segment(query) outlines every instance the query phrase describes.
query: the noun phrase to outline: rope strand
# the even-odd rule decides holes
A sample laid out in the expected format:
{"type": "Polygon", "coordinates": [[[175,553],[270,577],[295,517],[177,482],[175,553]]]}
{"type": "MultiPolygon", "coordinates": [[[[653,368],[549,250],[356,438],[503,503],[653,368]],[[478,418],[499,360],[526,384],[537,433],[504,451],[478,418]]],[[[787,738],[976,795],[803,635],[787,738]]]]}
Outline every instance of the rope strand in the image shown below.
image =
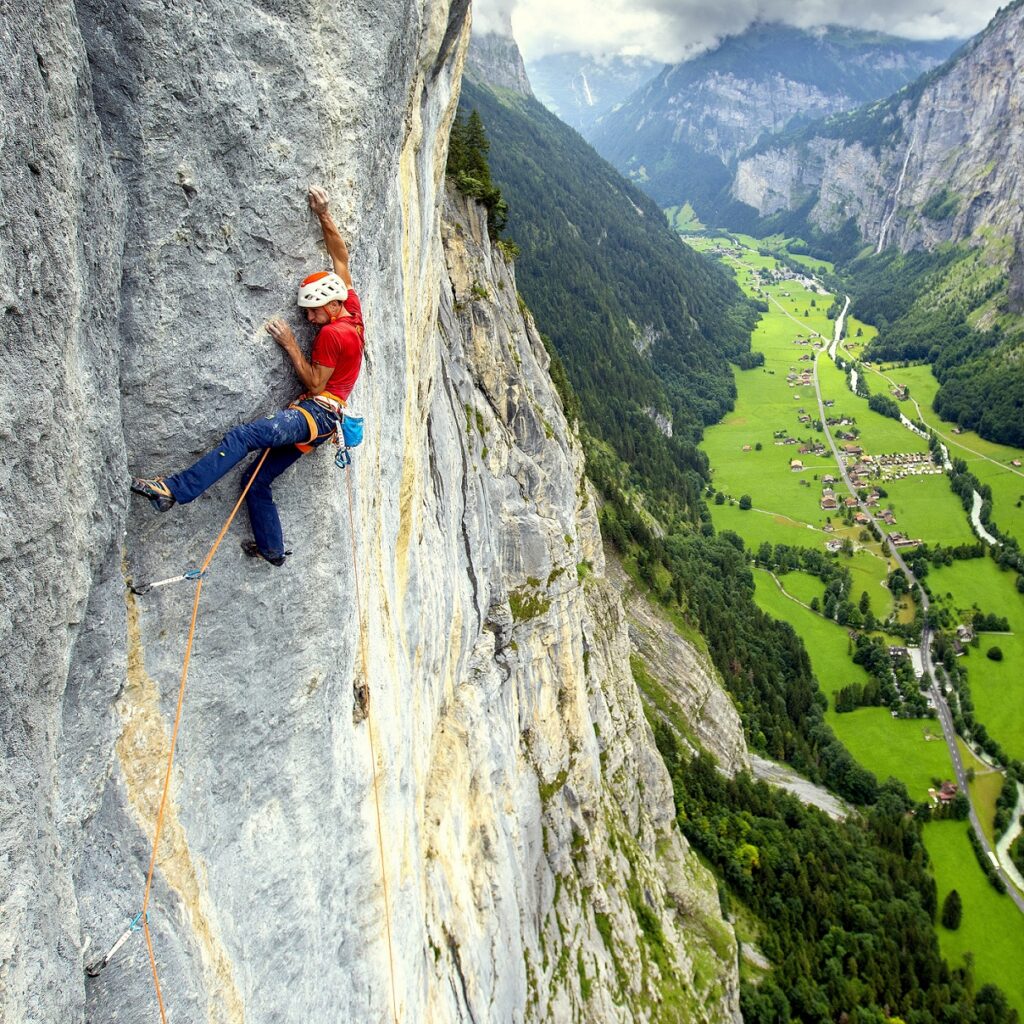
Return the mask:
{"type": "Polygon", "coordinates": [[[193,603],[190,625],[180,680],[176,711],[162,792],[155,826],[154,837],[147,876],[142,911],[143,927],[162,1024],[167,1024],[167,1018],[159,981],[156,960],[147,916],[158,849],[173,768],[176,744],[182,716],[183,704],[203,582],[203,575],[210,564],[258,473],[264,464],[270,449],[265,449],[201,566],[193,603]]]}
{"type": "MultiPolygon", "coordinates": [[[[384,851],[372,712],[372,700],[367,690],[367,721],[371,761],[371,773],[373,784],[377,833],[385,914],[385,925],[389,963],[393,1024],[398,1024],[397,1002],[390,905],[384,851]]],[[[360,659],[363,679],[368,681],[368,660],[366,648],[366,637],[362,617],[362,608],[359,587],[359,579],[351,482],[349,470],[345,468],[353,561],[354,583],[359,635],[360,659]]]]}

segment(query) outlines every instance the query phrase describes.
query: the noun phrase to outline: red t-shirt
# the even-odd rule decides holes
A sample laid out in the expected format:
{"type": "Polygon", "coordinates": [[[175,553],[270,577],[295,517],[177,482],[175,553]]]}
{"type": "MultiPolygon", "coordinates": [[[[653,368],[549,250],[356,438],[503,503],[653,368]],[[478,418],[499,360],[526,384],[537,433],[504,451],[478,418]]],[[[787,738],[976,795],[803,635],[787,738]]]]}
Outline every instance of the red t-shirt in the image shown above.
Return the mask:
{"type": "Polygon", "coordinates": [[[324,389],[341,400],[347,400],[360,372],[364,345],[363,333],[364,329],[360,301],[355,291],[349,289],[344,305],[350,316],[341,317],[320,329],[314,342],[311,361],[333,369],[332,373],[324,389]]]}

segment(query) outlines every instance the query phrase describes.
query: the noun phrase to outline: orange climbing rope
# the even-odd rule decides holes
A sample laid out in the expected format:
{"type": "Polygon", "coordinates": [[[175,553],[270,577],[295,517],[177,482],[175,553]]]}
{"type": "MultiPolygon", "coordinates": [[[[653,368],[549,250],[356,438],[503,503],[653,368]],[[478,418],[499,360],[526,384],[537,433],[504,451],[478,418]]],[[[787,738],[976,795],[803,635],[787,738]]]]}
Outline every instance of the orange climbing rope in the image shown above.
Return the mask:
{"type": "Polygon", "coordinates": [[[210,564],[251,486],[271,450],[266,448],[204,560],[199,570],[180,682],[176,711],[162,793],[157,816],[151,856],[149,864],[141,917],[162,1024],[168,1024],[160,987],[156,962],[147,915],[157,854],[173,767],[176,742],[181,720],[185,690],[196,625],[204,574],[210,564]]]}
{"type": "MultiPolygon", "coordinates": [[[[371,772],[373,783],[378,841],[385,915],[385,926],[388,950],[393,1021],[398,1024],[393,947],[391,929],[391,918],[384,853],[372,714],[372,699],[367,695],[367,721],[371,760],[371,772]]],[[[363,679],[368,680],[368,663],[359,589],[359,580],[351,481],[348,468],[345,469],[352,550],[355,593],[359,634],[360,658],[363,679]]]]}
{"type": "MultiPolygon", "coordinates": [[[[212,561],[232,522],[269,453],[267,448],[262,455],[199,569],[179,688],[176,711],[162,793],[158,810],[151,855],[148,869],[141,917],[162,1024],[168,1024],[161,991],[147,913],[173,767],[176,743],[181,721],[184,696],[195,632],[204,574],[212,561]]],[[[398,1023],[396,987],[389,898],[385,865],[376,758],[370,700],[367,701],[367,717],[376,817],[377,836],[380,857],[390,975],[390,985],[393,1020],[398,1023]]],[[[351,482],[346,468],[346,478],[359,635],[361,666],[364,680],[368,677],[368,663],[358,582],[358,570],[351,482]]]]}

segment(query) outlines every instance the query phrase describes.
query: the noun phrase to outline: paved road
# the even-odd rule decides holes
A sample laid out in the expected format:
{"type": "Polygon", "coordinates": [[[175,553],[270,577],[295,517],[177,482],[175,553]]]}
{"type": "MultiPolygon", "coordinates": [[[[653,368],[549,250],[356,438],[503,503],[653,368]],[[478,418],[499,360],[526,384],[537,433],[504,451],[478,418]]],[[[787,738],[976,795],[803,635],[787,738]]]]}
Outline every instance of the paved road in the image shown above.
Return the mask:
{"type": "MultiPolygon", "coordinates": [[[[931,653],[932,633],[929,623],[930,603],[924,589],[919,587],[919,598],[924,622],[920,644],[924,671],[929,682],[929,692],[936,709],[953,765],[959,790],[970,797],[969,790],[950,710],[935,674],[931,653]]],[[[818,372],[818,358],[821,353],[814,353],[813,376],[821,424],[845,485],[852,496],[857,497],[857,493],[850,480],[847,469],[826,421],[818,372]]],[[[884,521],[875,520],[871,509],[858,499],[858,507],[873,520],[888,543],[894,560],[903,571],[911,587],[917,583],[915,576],[891,540],[884,521]]],[[[973,803],[971,801],[969,819],[986,857],[991,853],[995,855],[982,828],[973,803]]],[[[997,872],[1007,887],[1007,891],[1020,911],[1024,914],[1024,899],[1002,867],[996,867],[997,872]]]]}

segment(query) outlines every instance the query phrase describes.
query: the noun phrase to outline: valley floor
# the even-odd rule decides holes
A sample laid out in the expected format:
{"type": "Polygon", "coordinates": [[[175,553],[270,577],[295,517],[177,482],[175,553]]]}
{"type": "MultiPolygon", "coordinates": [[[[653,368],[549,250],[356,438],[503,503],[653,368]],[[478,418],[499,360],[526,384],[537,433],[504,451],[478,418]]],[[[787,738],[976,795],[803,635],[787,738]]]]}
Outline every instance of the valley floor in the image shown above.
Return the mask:
{"type": "MultiPolygon", "coordinates": [[[[764,354],[764,366],[736,373],[738,396],[735,409],[723,422],[707,430],[703,446],[712,464],[713,495],[709,500],[716,528],[737,532],[754,555],[766,543],[835,552],[854,577],[851,598],[879,622],[910,623],[916,611],[908,595],[895,599],[885,581],[896,565],[889,550],[853,519],[840,469],[819,428],[819,397],[832,434],[843,447],[847,471],[860,474],[865,491],[879,490],[875,515],[888,511],[890,536],[915,541],[947,547],[979,543],[969,518],[943,471],[931,459],[927,438],[904,423],[874,411],[839,364],[859,357],[875,330],[848,317],[844,339],[834,347],[833,296],[814,278],[822,262],[799,257],[807,272],[797,274],[768,252],[764,242],[741,236],[686,237],[687,242],[730,266],[743,290],[768,306],[753,336],[753,349],[764,354]]],[[[829,699],[828,723],[856,758],[880,778],[900,778],[914,799],[924,802],[938,783],[955,777],[939,721],[932,717],[898,717],[886,707],[863,707],[839,714],[835,698],[840,688],[870,680],[864,669],[853,662],[849,629],[822,615],[826,584],[819,578],[797,570],[780,575],[757,569],[755,599],[765,611],[792,624],[804,640],[822,690],[829,699]]],[[[976,716],[1009,756],[1024,759],[1024,595],[1017,593],[1014,577],[984,556],[933,569],[927,576],[934,610],[946,609],[952,623],[968,624],[977,611],[1006,617],[1010,633],[981,633],[964,647],[958,665],[966,668],[976,716]],[[1001,662],[984,656],[993,645],[1002,649],[1001,662]]],[[[1019,950],[1024,947],[1024,914],[988,884],[966,839],[967,822],[932,821],[924,831],[941,899],[956,887],[964,901],[963,925],[954,933],[937,925],[944,953],[955,963],[971,952],[978,982],[996,981],[1024,1015],[1024,978],[1019,970],[1019,950]]],[[[937,384],[927,367],[860,367],[870,393],[893,396],[900,385],[909,393],[898,405],[905,419],[924,422],[993,494],[993,521],[1006,533],[1024,539],[1024,483],[1024,452],[989,443],[940,420],[930,409],[937,384]]],[[[1001,777],[960,740],[960,757],[974,772],[971,795],[989,839],[1001,777]]],[[[896,635],[886,641],[897,647],[908,643],[896,635]]]]}

